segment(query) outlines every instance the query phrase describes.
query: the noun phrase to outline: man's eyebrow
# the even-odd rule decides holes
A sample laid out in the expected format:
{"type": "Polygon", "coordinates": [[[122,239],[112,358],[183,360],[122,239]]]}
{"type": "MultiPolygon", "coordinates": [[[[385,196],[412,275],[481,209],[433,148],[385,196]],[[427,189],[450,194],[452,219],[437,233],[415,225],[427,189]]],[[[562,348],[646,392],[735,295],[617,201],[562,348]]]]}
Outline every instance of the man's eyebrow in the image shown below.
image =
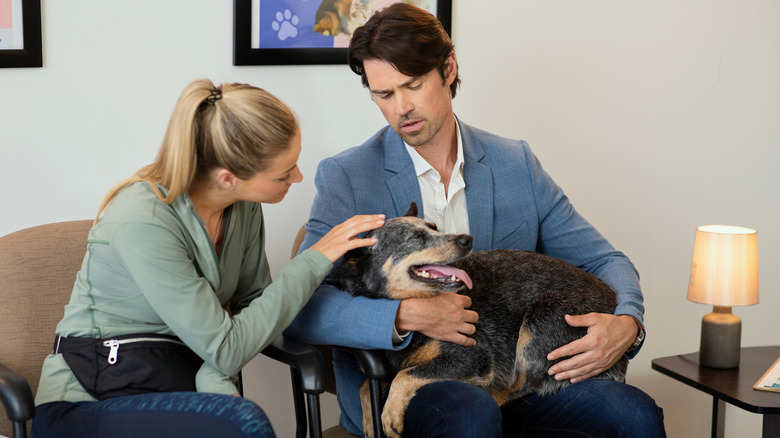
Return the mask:
{"type": "MultiPolygon", "coordinates": [[[[420,79],[419,75],[416,77],[412,77],[400,84],[399,83],[399,88],[403,88],[420,79]]],[[[385,94],[389,93],[393,91],[392,89],[369,89],[372,94],[376,94],[378,95],[385,94]]]]}

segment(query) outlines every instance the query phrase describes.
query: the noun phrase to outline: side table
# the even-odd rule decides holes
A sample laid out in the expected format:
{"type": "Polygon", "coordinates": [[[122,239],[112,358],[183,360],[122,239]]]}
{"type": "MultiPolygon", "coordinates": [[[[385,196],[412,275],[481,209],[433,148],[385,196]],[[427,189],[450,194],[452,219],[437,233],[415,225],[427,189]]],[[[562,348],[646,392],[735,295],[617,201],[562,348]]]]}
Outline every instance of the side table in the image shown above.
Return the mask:
{"type": "Polygon", "coordinates": [[[722,438],[724,431],[724,417],[725,402],[751,412],[763,415],[763,438],[780,438],[780,393],[755,390],[752,387],[780,355],[780,346],[771,346],[767,347],[742,347],[739,367],[732,369],[717,369],[699,365],[699,352],[653,359],[652,368],[681,382],[713,396],[712,425],[712,438],[722,438]]]}

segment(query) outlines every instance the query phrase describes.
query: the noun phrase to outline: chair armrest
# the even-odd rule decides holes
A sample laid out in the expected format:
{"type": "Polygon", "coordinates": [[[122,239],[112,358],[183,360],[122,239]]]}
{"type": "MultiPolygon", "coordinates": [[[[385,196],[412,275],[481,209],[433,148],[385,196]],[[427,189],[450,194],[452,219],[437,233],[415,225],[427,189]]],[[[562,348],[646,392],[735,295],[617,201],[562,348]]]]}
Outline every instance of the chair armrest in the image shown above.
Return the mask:
{"type": "Polygon", "coordinates": [[[32,418],[35,410],[33,397],[31,389],[25,378],[0,364],[0,398],[5,408],[7,416],[11,421],[25,421],[32,418]]]}
{"type": "Polygon", "coordinates": [[[382,392],[382,382],[389,381],[392,376],[392,371],[385,355],[379,350],[367,350],[343,347],[332,347],[352,354],[368,379],[372,419],[372,428],[374,436],[382,438],[385,437],[382,426],[381,415],[384,405],[384,398],[382,392]]]}
{"type": "Polygon", "coordinates": [[[353,355],[360,367],[368,378],[383,381],[389,380],[392,375],[391,368],[385,356],[381,350],[368,350],[353,348],[338,346],[334,346],[333,348],[345,351],[353,355]]]}
{"type": "Polygon", "coordinates": [[[305,393],[312,394],[320,394],[325,391],[324,384],[324,379],[323,358],[321,352],[315,347],[309,344],[284,335],[280,335],[269,345],[262,352],[263,355],[286,364],[299,372],[301,377],[302,388],[305,393]]]}

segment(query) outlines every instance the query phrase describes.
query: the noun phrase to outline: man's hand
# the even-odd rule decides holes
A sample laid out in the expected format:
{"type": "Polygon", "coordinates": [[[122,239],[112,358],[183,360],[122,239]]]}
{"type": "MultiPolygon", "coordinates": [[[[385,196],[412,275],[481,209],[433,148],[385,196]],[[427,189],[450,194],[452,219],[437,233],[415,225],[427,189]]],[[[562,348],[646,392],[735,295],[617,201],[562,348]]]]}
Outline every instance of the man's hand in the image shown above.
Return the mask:
{"type": "Polygon", "coordinates": [[[633,317],[626,315],[615,316],[610,314],[591,313],[584,315],[565,315],[566,322],[573,327],[587,327],[587,334],[582,338],[560,347],[548,354],[547,359],[554,360],[565,357],[570,357],[550,367],[548,374],[553,375],[557,381],[569,379],[573,384],[597,375],[609,368],[619,360],[630,346],[635,342],[639,329],[638,323],[633,317]]]}
{"type": "Polygon", "coordinates": [[[467,336],[474,333],[476,329],[473,323],[478,322],[478,314],[474,311],[467,309],[472,305],[470,297],[450,292],[441,292],[433,298],[411,298],[402,300],[396,316],[396,328],[399,332],[408,331],[414,331],[422,333],[431,338],[439,340],[451,342],[465,346],[475,346],[477,341],[467,336]]]}

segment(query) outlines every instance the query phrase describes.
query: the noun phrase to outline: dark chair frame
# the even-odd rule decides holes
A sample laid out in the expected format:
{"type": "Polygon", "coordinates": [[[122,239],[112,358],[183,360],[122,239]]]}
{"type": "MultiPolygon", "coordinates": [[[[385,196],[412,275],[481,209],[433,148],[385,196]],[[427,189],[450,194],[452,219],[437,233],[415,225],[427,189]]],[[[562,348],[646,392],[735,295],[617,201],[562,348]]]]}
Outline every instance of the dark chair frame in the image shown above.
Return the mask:
{"type": "Polygon", "coordinates": [[[26,421],[32,418],[35,412],[33,395],[30,387],[26,379],[20,375],[15,373],[0,363],[0,398],[5,408],[7,417],[12,421],[13,433],[14,438],[24,438],[27,436],[26,429],[26,421]]]}
{"type": "MultiPolygon", "coordinates": [[[[306,437],[308,423],[309,437],[320,438],[322,433],[319,396],[325,391],[325,372],[322,352],[314,346],[287,336],[281,336],[261,352],[265,355],[290,366],[296,422],[296,438],[306,437]]],[[[346,351],[352,354],[369,379],[374,437],[384,437],[381,421],[381,414],[384,402],[382,394],[382,382],[386,381],[391,372],[389,365],[381,352],[376,350],[365,350],[342,347],[332,347],[332,348],[346,351]]]]}

